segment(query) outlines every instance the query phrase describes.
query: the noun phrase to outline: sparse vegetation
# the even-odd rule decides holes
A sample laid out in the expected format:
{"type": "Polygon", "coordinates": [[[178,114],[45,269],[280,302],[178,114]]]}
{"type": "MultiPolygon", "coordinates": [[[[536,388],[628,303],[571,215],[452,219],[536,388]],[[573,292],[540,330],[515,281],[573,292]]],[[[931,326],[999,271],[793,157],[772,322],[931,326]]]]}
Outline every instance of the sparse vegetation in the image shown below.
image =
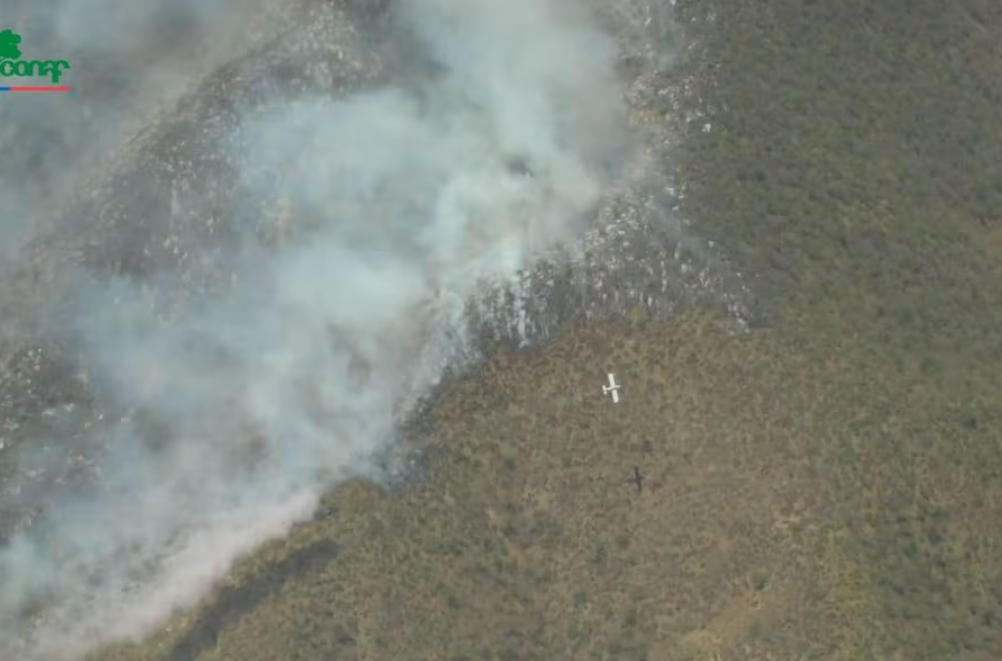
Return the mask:
{"type": "Polygon", "coordinates": [[[711,315],[693,312],[667,325],[636,315],[631,324],[572,328],[539,352],[521,355],[501,351],[478,379],[450,384],[429,414],[430,430],[418,439],[435,459],[421,483],[391,495],[357,482],[329,496],[338,516],[320,519],[246,561],[214,599],[147,643],[101,654],[106,661],[430,660],[603,659],[629,660],[882,659],[977,661],[1002,658],[1002,161],[1002,143],[993,135],[1002,124],[1002,4],[987,0],[806,2],[802,0],[692,0],[681,11],[702,16],[703,42],[682,64],[703,83],[696,92],[713,130],[689,127],[681,162],[688,212],[752,274],[770,312],[766,325],[736,338],[711,315]],[[615,408],[596,395],[607,367],[614,367],[625,391],[615,408]],[[642,494],[630,482],[634,465],[647,477],[642,494]]]}

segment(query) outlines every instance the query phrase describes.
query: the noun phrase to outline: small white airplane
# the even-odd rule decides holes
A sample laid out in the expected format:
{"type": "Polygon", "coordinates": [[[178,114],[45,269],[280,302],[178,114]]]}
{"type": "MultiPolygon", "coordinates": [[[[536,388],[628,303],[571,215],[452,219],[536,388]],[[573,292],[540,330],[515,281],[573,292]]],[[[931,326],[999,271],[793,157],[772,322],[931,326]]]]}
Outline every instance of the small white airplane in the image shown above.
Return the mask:
{"type": "Polygon", "coordinates": [[[609,373],[608,376],[609,382],[609,386],[602,386],[603,394],[612,394],[613,403],[619,403],[619,398],[618,391],[620,386],[615,383],[615,378],[613,373],[609,373]]]}

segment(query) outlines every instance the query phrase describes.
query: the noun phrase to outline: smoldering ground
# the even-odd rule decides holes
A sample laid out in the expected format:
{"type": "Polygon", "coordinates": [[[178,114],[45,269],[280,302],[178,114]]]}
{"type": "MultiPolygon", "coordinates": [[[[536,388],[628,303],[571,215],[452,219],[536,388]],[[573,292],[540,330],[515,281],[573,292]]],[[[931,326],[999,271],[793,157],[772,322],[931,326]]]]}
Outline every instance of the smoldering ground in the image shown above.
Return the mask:
{"type": "MultiPolygon", "coordinates": [[[[183,81],[171,41],[159,57],[141,56],[141,33],[163,14],[132,9],[130,30],[101,31],[96,52],[66,18],[37,31],[53,46],[88,50],[90,62],[115,60],[121,74],[101,83],[149,111],[131,115],[97,102],[83,125],[70,104],[48,106],[47,122],[37,110],[7,109],[21,133],[3,182],[22,196],[7,199],[4,218],[28,218],[3,267],[0,402],[3,427],[0,580],[0,654],[23,659],[74,658],[103,643],[145,635],[177,610],[195,604],[241,555],[310,515],[319,496],[350,474],[371,474],[373,454],[393,443],[398,423],[474,345],[474,336],[487,327],[509,338],[544,335],[575,314],[665,303],[666,309],[698,299],[730,276],[709,261],[689,270],[682,253],[704,254],[668,214],[671,194],[630,131],[614,43],[577,1],[570,0],[403,0],[393,3],[307,2],[276,9],[284,21],[249,44],[236,40],[208,57],[205,78],[148,103],[145,69],[183,81]],[[43,208],[24,192],[29,184],[53,193],[43,208]],[[646,235],[645,255],[619,250],[646,235]]],[[[180,4],[173,24],[192,40],[230,27],[218,13],[180,4]]],[[[740,297],[712,294],[713,301],[740,308],[740,297]]]]}

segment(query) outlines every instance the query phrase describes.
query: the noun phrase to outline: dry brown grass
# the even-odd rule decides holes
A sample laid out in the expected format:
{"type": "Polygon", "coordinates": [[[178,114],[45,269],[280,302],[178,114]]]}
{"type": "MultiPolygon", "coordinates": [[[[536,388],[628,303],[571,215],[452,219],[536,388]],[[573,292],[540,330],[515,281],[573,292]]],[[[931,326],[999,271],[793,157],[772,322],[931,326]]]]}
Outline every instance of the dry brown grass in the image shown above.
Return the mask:
{"type": "Polygon", "coordinates": [[[632,315],[630,324],[577,326],[540,350],[516,355],[500,350],[482,375],[447,386],[430,413],[428,429],[410,441],[424,445],[431,463],[421,483],[393,495],[356,482],[329,497],[338,515],[319,519],[243,564],[215,599],[146,646],[107,653],[105,660],[547,660],[943,659],[973,661],[1002,658],[1002,404],[999,371],[1002,337],[997,181],[1002,146],[991,135],[1002,124],[1001,79],[985,70],[1002,39],[1002,16],[994,3],[970,0],[949,5],[920,1],[892,13],[889,2],[720,1],[714,37],[692,67],[720,62],[717,87],[703,89],[715,130],[690,134],[684,164],[690,183],[689,208],[758,281],[774,313],[771,326],[731,336],[716,318],[696,311],[668,324],[632,315]],[[615,371],[624,389],[623,403],[614,406],[598,390],[607,371],[615,371]],[[310,547],[329,552],[304,572],[281,560],[310,547]],[[198,639],[185,636],[207,618],[226,624],[198,639]],[[646,477],[642,493],[631,482],[635,467],[646,477]],[[239,610],[238,617],[221,616],[220,605],[239,610]],[[336,559],[321,539],[340,545],[336,559]]]}
{"type": "MultiPolygon", "coordinates": [[[[829,484],[839,476],[831,457],[845,441],[833,432],[847,407],[863,399],[846,377],[847,359],[837,355],[820,362],[793,348],[775,331],[733,337],[711,316],[693,315],[669,326],[642,322],[615,328],[584,327],[569,331],[539,354],[500,354],[481,378],[450,386],[431,413],[434,431],[424,441],[435,462],[422,485],[392,496],[357,483],[332,496],[338,517],[311,526],[257,558],[232,590],[254,592],[267,583],[268,560],[324,538],[338,542],[342,553],[320,570],[293,574],[268,600],[223,630],[215,650],[197,658],[282,659],[352,658],[475,659],[596,658],[643,659],[764,658],[778,645],[791,654],[841,651],[851,659],[858,640],[838,640],[838,625],[845,619],[869,622],[877,610],[867,581],[845,557],[850,551],[829,484]],[[600,387],[607,368],[615,370],[626,391],[618,407],[602,397],[600,387]],[[634,466],[645,476],[642,493],[632,484],[634,466]]],[[[160,658],[181,660],[169,651],[160,658]]]]}

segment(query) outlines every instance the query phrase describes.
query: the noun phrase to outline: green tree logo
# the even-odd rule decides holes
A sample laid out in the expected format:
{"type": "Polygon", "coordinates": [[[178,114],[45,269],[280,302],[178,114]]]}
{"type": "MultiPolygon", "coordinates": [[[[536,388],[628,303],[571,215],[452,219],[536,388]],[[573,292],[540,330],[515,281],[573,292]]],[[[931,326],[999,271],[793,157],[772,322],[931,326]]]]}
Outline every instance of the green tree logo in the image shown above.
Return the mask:
{"type": "Polygon", "coordinates": [[[0,31],[0,60],[7,59],[19,59],[21,56],[19,45],[22,39],[20,35],[14,33],[9,29],[0,31]]]}

